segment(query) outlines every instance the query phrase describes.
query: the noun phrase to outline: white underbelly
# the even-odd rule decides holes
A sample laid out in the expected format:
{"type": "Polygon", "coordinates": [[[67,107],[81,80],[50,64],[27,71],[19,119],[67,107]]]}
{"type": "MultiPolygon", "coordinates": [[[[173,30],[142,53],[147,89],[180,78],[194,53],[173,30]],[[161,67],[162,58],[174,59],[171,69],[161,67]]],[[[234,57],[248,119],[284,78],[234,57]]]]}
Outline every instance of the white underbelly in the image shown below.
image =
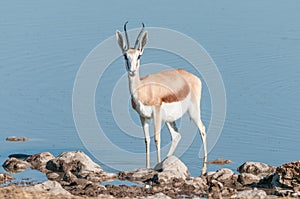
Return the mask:
{"type": "Polygon", "coordinates": [[[189,96],[184,99],[184,100],[176,102],[168,103],[162,103],[161,110],[161,117],[162,121],[167,122],[171,122],[176,120],[182,117],[187,111],[189,107],[190,101],[190,96],[189,96]]]}
{"type": "MultiPolygon", "coordinates": [[[[169,103],[165,103],[163,102],[161,106],[161,120],[164,122],[171,122],[176,120],[180,118],[185,114],[189,107],[190,103],[190,95],[184,99],[184,100],[176,102],[169,103]]],[[[153,115],[153,112],[155,108],[154,106],[147,106],[142,103],[139,100],[139,102],[135,104],[137,105],[136,110],[141,116],[150,119],[152,119],[153,115]]]]}
{"type": "Polygon", "coordinates": [[[136,105],[137,105],[136,110],[141,116],[145,118],[150,118],[148,119],[152,118],[153,108],[152,106],[147,106],[143,104],[143,103],[139,101],[136,105]]]}

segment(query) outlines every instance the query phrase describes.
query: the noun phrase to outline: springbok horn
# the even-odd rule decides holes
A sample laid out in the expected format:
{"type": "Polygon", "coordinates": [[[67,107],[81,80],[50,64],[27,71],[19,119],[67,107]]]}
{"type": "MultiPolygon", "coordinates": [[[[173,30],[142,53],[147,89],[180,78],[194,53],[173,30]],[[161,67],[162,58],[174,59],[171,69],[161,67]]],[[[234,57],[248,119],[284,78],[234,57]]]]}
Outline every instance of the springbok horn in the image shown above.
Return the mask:
{"type": "Polygon", "coordinates": [[[126,28],[126,26],[128,22],[129,21],[125,22],[124,26],[125,36],[126,36],[127,48],[128,50],[130,47],[130,45],[128,35],[126,28]]]}
{"type": "Polygon", "coordinates": [[[144,27],[144,23],[142,23],[142,28],[136,40],[134,48],[137,49],[138,47],[139,41],[142,34],[145,26],[144,27]]]}

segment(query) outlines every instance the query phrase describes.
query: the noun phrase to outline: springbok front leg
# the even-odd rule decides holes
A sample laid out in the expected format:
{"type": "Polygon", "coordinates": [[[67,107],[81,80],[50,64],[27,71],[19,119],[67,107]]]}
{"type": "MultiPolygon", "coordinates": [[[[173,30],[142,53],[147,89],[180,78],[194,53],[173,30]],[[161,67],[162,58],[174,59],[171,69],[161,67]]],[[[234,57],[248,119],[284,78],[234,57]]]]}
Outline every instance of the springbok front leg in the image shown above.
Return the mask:
{"type": "Polygon", "coordinates": [[[175,121],[171,122],[166,122],[166,124],[170,132],[172,141],[170,149],[167,156],[169,157],[169,156],[173,155],[174,152],[181,138],[181,136],[179,132],[178,131],[175,121]]]}
{"type": "Polygon", "coordinates": [[[149,125],[147,119],[143,117],[140,117],[140,118],[142,125],[144,133],[145,140],[146,150],[146,168],[150,168],[150,140],[149,129],[149,125]]]}
{"type": "Polygon", "coordinates": [[[160,149],[161,142],[160,138],[161,128],[161,107],[159,106],[155,106],[154,109],[153,113],[154,129],[155,142],[157,151],[157,160],[159,164],[161,162],[160,149]]]}

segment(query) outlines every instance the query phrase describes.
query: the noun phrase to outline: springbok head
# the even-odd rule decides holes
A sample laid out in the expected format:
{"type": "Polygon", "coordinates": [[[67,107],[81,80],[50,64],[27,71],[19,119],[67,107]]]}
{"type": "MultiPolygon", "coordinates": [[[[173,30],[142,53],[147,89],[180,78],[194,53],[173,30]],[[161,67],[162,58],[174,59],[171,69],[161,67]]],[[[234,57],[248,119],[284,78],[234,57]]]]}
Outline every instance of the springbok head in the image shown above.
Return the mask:
{"type": "Polygon", "coordinates": [[[127,21],[124,25],[124,29],[126,42],[125,44],[122,34],[118,29],[116,32],[116,37],[119,45],[122,51],[126,64],[126,69],[128,73],[130,76],[134,76],[138,71],[140,64],[140,58],[142,54],[147,41],[147,32],[144,32],[144,25],[142,22],[142,28],[138,35],[133,48],[130,47],[130,44],[127,31],[126,26],[128,22],[127,21]]]}

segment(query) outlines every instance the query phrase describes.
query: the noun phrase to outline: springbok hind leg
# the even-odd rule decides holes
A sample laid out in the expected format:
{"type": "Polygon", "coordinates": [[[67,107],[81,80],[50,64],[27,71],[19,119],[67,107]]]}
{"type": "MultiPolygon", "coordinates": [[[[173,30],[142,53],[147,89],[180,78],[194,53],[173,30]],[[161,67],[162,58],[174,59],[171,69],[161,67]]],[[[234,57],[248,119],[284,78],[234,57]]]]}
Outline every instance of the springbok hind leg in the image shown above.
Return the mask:
{"type": "Polygon", "coordinates": [[[169,156],[173,155],[174,152],[181,138],[181,136],[177,129],[175,121],[173,122],[166,122],[166,124],[169,130],[171,135],[172,143],[169,151],[167,156],[169,157],[169,156]]]}
{"type": "Polygon", "coordinates": [[[207,168],[206,164],[207,160],[207,156],[206,139],[206,130],[204,125],[201,120],[200,114],[200,110],[196,111],[194,111],[198,109],[193,109],[193,111],[190,111],[189,114],[191,118],[198,128],[202,139],[204,152],[204,157],[202,171],[201,173],[203,174],[206,173],[207,168]]]}
{"type": "Polygon", "coordinates": [[[154,122],[154,133],[155,141],[157,152],[157,162],[160,163],[161,161],[160,150],[162,149],[160,148],[161,142],[160,138],[161,124],[161,117],[160,106],[156,106],[154,110],[153,118],[154,122]]]}
{"type": "Polygon", "coordinates": [[[198,128],[199,129],[203,144],[204,153],[204,157],[202,171],[201,173],[203,174],[206,173],[207,167],[206,168],[207,159],[207,155],[206,140],[206,134],[205,127],[200,118],[199,120],[195,121],[196,124],[198,128]]]}

